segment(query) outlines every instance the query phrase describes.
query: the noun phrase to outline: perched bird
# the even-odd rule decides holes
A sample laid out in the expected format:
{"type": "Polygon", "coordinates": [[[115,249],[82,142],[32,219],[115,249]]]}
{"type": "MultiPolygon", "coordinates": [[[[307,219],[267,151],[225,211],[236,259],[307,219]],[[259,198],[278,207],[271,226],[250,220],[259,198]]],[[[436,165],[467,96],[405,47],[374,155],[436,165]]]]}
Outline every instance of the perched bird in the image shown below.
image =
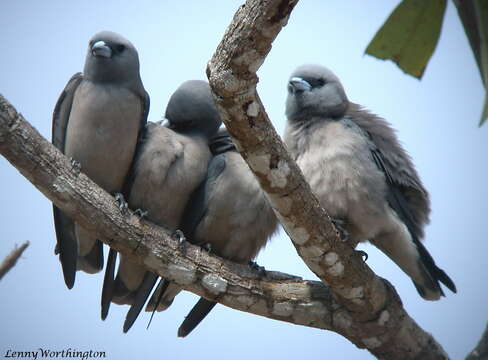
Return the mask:
{"type": "MultiPolygon", "coordinates": [[[[209,85],[204,81],[193,80],[184,82],[170,98],[165,114],[169,126],[164,126],[154,123],[148,123],[144,137],[135,161],[134,171],[130,176],[130,194],[128,200],[129,208],[140,209],[147,213],[146,217],[150,221],[174,232],[179,227],[183,212],[190,196],[205,177],[211,156],[209,143],[222,123],[214,105],[209,85]]],[[[102,295],[102,318],[106,317],[110,302],[132,305],[127,315],[124,327],[124,333],[132,326],[159,277],[151,272],[146,271],[144,267],[129,260],[122,255],[116,278],[112,280],[115,263],[115,250],[109,253],[113,258],[109,259],[102,295]]],[[[179,292],[179,287],[171,283],[167,289],[179,292]]]]}
{"type": "MultiPolygon", "coordinates": [[[[56,105],[53,117],[52,142],[60,150],[78,167],[95,182],[109,193],[124,193],[126,176],[129,172],[136,150],[136,146],[145,126],[149,107],[149,97],[144,89],[140,76],[138,54],[133,45],[119,34],[104,31],[96,34],[90,39],[83,73],[77,73],[69,80],[56,105]]],[[[73,288],[77,269],[92,274],[103,269],[103,246],[94,234],[81,227],[54,206],[54,219],[57,241],[56,251],[59,255],[62,266],[65,282],[68,288],[73,288]]]]}
{"type": "MultiPolygon", "coordinates": [[[[195,244],[209,246],[211,252],[237,263],[248,264],[266,244],[277,229],[278,222],[273,210],[254,175],[235,147],[226,130],[221,130],[213,140],[211,147],[213,157],[209,164],[206,178],[193,195],[184,213],[181,228],[189,241],[195,244]]],[[[188,315],[178,330],[178,336],[185,337],[196,327],[211,310],[215,306],[216,302],[208,300],[202,297],[188,315]]],[[[154,294],[149,306],[153,308],[156,304],[154,294]]]]}
{"type": "Polygon", "coordinates": [[[293,72],[288,83],[288,96],[286,102],[287,127],[285,131],[285,143],[323,207],[331,217],[341,222],[354,247],[360,241],[368,240],[394,261],[412,280],[419,294],[426,300],[437,300],[444,295],[440,282],[455,293],[457,288],[445,272],[438,267],[421,241],[424,236],[424,226],[429,222],[430,204],[428,194],[419,177],[409,156],[399,143],[394,131],[386,121],[349,101],[339,80],[329,69],[319,65],[302,65],[293,72]]]}

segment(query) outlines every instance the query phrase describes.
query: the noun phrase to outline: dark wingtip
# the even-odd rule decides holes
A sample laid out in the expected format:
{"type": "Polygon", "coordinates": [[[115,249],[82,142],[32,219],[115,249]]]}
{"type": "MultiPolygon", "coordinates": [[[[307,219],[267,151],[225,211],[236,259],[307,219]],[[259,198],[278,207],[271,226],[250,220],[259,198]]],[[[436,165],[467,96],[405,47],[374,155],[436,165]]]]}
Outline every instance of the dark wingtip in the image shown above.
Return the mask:
{"type": "Polygon", "coordinates": [[[126,333],[128,332],[133,325],[139,314],[139,311],[133,311],[134,307],[132,305],[126,316],[126,318],[123,325],[123,332],[126,333]],[[135,316],[134,314],[135,312],[135,316]]]}
{"type": "Polygon", "coordinates": [[[76,276],[77,258],[77,250],[73,250],[73,247],[70,247],[69,244],[66,246],[62,246],[66,244],[62,244],[60,247],[60,253],[59,255],[62,267],[63,275],[65,283],[68,289],[72,289],[75,283],[76,276]]]}
{"type": "Polygon", "coordinates": [[[123,328],[123,332],[124,334],[128,332],[131,327],[132,327],[133,323],[128,324],[127,322],[127,318],[126,321],[124,323],[123,328]]]}
{"type": "Polygon", "coordinates": [[[74,272],[71,274],[64,273],[64,280],[67,287],[67,288],[71,290],[74,287],[76,272],[74,272]]]}
{"type": "Polygon", "coordinates": [[[200,299],[197,303],[192,309],[178,329],[178,337],[185,337],[195,329],[203,319],[204,319],[217,303],[213,301],[208,300],[204,298],[200,298],[200,299]]]}
{"type": "Polygon", "coordinates": [[[107,318],[110,306],[111,301],[113,297],[114,287],[114,282],[115,266],[117,257],[117,253],[114,249],[110,249],[108,257],[107,263],[102,290],[101,305],[101,319],[104,320],[107,318]]]}
{"type": "Polygon", "coordinates": [[[148,271],[145,275],[143,281],[139,287],[136,294],[133,305],[130,308],[126,316],[123,327],[123,332],[126,333],[132,326],[138,317],[152,290],[158,279],[158,275],[148,271]]]}
{"type": "Polygon", "coordinates": [[[454,293],[457,293],[457,289],[456,286],[452,280],[442,269],[438,268],[438,277],[439,281],[445,285],[448,289],[454,293]]]}
{"type": "Polygon", "coordinates": [[[458,293],[455,285],[451,278],[440,268],[436,265],[434,260],[428,251],[422,243],[418,239],[414,237],[414,242],[416,245],[420,255],[421,260],[426,267],[430,273],[432,277],[437,283],[437,285],[442,295],[445,296],[440,287],[439,281],[440,282],[445,285],[448,289],[454,293],[458,293]]]}
{"type": "Polygon", "coordinates": [[[76,258],[75,256],[74,261],[72,256],[66,256],[63,248],[61,248],[60,253],[60,259],[62,267],[63,275],[65,283],[68,289],[72,289],[74,287],[76,276],[76,258]]]}
{"type": "Polygon", "coordinates": [[[164,294],[169,285],[169,281],[163,278],[161,278],[160,282],[157,287],[154,293],[152,298],[150,300],[148,306],[150,305],[153,300],[154,294],[156,294],[159,290],[159,294],[157,299],[155,303],[154,304],[154,308],[151,314],[151,315],[150,319],[146,328],[146,330],[148,330],[154,316],[154,315],[158,308],[162,300],[164,294]]]}
{"type": "Polygon", "coordinates": [[[178,337],[183,338],[187,336],[191,330],[191,329],[189,330],[183,327],[183,325],[181,325],[178,330],[177,335],[178,337]]]}

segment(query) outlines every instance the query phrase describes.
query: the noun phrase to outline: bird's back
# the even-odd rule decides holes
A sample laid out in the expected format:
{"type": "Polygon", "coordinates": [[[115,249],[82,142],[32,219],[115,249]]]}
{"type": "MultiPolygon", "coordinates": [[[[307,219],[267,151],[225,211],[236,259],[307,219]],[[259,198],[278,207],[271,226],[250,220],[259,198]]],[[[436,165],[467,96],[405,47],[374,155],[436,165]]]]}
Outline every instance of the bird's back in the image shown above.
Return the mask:
{"type": "Polygon", "coordinates": [[[208,188],[207,201],[207,209],[195,233],[197,239],[203,239],[212,246],[212,251],[221,256],[236,262],[245,263],[254,258],[267,241],[276,230],[277,226],[277,220],[275,215],[256,179],[239,153],[235,151],[228,151],[217,156],[211,161],[222,161],[218,157],[225,157],[225,167],[222,172],[208,188]]]}
{"type": "Polygon", "coordinates": [[[191,193],[197,186],[206,173],[207,165],[211,155],[206,143],[201,137],[192,137],[179,134],[163,126],[152,123],[147,126],[147,134],[136,166],[134,179],[129,200],[130,208],[139,208],[148,212],[148,219],[171,230],[177,230],[184,208],[191,193]]]}

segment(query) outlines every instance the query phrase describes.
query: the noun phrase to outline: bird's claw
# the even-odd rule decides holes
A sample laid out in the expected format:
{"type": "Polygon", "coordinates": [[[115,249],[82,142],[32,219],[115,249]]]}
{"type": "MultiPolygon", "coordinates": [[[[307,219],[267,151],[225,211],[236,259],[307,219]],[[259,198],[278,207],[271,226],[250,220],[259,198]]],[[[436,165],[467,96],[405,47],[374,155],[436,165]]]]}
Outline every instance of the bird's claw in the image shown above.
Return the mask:
{"type": "Polygon", "coordinates": [[[201,247],[206,250],[209,254],[212,252],[212,245],[210,243],[206,243],[201,246],[201,247]]]}
{"type": "Polygon", "coordinates": [[[143,210],[139,208],[134,211],[135,215],[137,215],[140,219],[144,219],[148,215],[148,211],[143,211],[143,210]]]}
{"type": "Polygon", "coordinates": [[[366,260],[367,262],[369,256],[368,255],[365,251],[359,250],[355,250],[362,258],[364,263],[366,263],[366,260]]]}
{"type": "Polygon", "coordinates": [[[251,261],[249,261],[249,265],[253,270],[257,270],[260,276],[266,275],[265,274],[266,272],[265,267],[261,266],[258,265],[257,262],[251,261]]]}
{"type": "Polygon", "coordinates": [[[185,255],[186,255],[187,246],[187,242],[186,238],[184,234],[181,230],[177,230],[171,234],[171,237],[177,241],[178,241],[178,246],[181,252],[185,255]]]}
{"type": "Polygon", "coordinates": [[[80,173],[81,169],[81,163],[73,158],[74,157],[70,157],[69,160],[73,170],[77,175],[80,173]]]}
{"type": "Polygon", "coordinates": [[[186,238],[184,234],[181,230],[177,230],[171,234],[171,237],[176,240],[181,244],[181,243],[186,242],[186,238]]]}
{"type": "Polygon", "coordinates": [[[331,218],[331,221],[334,225],[339,234],[341,240],[345,242],[348,241],[349,237],[349,233],[344,227],[345,221],[341,219],[333,218],[331,218]]]}
{"type": "Polygon", "coordinates": [[[115,200],[118,204],[118,206],[123,215],[127,214],[128,207],[128,203],[126,202],[124,197],[122,193],[116,193],[115,196],[115,200]]]}

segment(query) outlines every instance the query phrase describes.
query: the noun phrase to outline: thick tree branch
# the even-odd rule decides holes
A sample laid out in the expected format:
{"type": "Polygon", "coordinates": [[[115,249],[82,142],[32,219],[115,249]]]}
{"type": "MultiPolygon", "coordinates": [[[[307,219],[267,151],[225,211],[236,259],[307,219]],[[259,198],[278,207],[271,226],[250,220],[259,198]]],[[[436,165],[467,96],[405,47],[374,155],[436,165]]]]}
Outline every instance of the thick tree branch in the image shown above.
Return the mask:
{"type": "Polygon", "coordinates": [[[487,325],[476,347],[470,352],[466,358],[466,360],[488,360],[488,325],[487,325]]]}
{"type": "Polygon", "coordinates": [[[28,240],[19,247],[15,247],[4,259],[0,265],[0,280],[2,279],[5,274],[9,271],[16,265],[17,261],[21,256],[25,250],[29,245],[29,244],[28,240]]]}
{"type": "Polygon", "coordinates": [[[336,331],[343,309],[331,296],[327,288],[320,282],[303,280],[297,277],[277,272],[268,272],[263,276],[249,267],[227,261],[189,244],[183,252],[177,240],[172,238],[169,231],[141,219],[131,212],[123,214],[112,197],[81,172],[71,166],[70,161],[46,140],[0,95],[0,153],[46,196],[57,206],[87,229],[96,232],[104,243],[162,276],[179,284],[187,290],[235,309],[296,324],[336,331]]]}
{"type": "Polygon", "coordinates": [[[29,125],[4,98],[0,96],[0,151],[15,167],[64,212],[88,229],[97,232],[105,243],[132,259],[190,291],[234,308],[275,319],[334,331],[343,335],[359,347],[366,348],[376,356],[387,359],[440,359],[447,358],[440,345],[408,316],[393,288],[374,274],[348,245],[340,241],[335,230],[295,164],[288,155],[267,116],[255,89],[258,80],[256,73],[271,48],[272,42],[286,22],[297,0],[249,0],[236,14],[208,67],[208,75],[226,124],[244,157],[258,178],[299,253],[308,265],[331,289],[332,293],[320,283],[301,280],[285,274],[269,273],[263,277],[246,267],[209,255],[197,247],[189,246],[186,253],[182,253],[177,241],[171,238],[169,232],[140,219],[132,214],[121,214],[112,197],[97,186],[83,174],[72,168],[68,160],[29,125]]]}
{"type": "Polygon", "coordinates": [[[423,331],[406,313],[397,294],[391,286],[375,275],[349,245],[341,241],[328,216],[320,206],[296,164],[289,156],[275,130],[270,122],[256,90],[258,79],[256,73],[271,48],[271,44],[287,21],[298,0],[248,0],[236,13],[223,38],[207,67],[207,74],[223,119],[239,150],[260,182],[281,222],[300,255],[309,267],[324,283],[329,285],[334,297],[345,307],[340,318],[334,320],[339,332],[359,347],[365,348],[378,357],[392,359],[440,359],[447,358],[440,345],[435,342],[431,335],[423,331]]]}

